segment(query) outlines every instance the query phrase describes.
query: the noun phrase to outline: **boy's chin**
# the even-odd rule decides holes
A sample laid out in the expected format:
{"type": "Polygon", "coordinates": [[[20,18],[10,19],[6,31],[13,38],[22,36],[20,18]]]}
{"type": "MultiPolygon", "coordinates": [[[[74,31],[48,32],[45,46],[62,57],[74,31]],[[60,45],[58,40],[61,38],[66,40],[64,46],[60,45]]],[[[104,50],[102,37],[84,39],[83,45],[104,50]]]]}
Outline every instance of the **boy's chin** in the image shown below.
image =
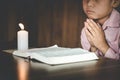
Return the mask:
{"type": "Polygon", "coordinates": [[[87,18],[94,20],[96,23],[98,20],[98,18],[90,17],[87,18]]]}
{"type": "Polygon", "coordinates": [[[98,19],[98,17],[94,15],[87,15],[89,19],[94,19],[92,20],[96,19],[94,20],[98,19]]]}
{"type": "Polygon", "coordinates": [[[97,19],[99,18],[93,17],[87,17],[90,19],[97,19]]]}
{"type": "Polygon", "coordinates": [[[93,17],[87,17],[90,19],[97,20],[99,18],[93,17]]]}

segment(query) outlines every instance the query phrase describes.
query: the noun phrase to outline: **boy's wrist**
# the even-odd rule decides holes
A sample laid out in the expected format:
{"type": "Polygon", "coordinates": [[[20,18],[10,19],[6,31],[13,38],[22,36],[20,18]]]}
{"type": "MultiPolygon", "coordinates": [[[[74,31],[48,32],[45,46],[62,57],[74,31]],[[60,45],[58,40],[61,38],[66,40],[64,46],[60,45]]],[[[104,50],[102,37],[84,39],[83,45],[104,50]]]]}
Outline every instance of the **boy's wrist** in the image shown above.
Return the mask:
{"type": "Polygon", "coordinates": [[[99,49],[103,54],[104,56],[109,48],[109,46],[107,44],[103,46],[99,49]]]}

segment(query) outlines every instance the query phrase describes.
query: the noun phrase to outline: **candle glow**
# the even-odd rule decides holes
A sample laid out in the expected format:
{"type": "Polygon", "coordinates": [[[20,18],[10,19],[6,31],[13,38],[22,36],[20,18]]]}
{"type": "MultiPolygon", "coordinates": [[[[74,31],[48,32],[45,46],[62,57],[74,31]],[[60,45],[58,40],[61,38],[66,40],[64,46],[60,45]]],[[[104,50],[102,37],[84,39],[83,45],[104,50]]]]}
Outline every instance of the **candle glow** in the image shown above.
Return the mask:
{"type": "Polygon", "coordinates": [[[19,27],[23,30],[24,30],[24,25],[21,23],[19,23],[19,27]]]}

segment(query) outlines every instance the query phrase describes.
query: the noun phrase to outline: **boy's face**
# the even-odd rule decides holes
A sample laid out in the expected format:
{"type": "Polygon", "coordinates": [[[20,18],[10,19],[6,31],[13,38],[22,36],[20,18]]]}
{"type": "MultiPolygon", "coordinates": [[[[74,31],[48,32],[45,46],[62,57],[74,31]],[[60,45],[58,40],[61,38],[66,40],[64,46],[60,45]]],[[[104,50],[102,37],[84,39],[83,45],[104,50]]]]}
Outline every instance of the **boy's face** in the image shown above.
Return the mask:
{"type": "Polygon", "coordinates": [[[113,8],[113,1],[115,0],[83,0],[83,7],[85,14],[89,17],[87,18],[96,19],[102,19],[109,16],[113,8]]]}

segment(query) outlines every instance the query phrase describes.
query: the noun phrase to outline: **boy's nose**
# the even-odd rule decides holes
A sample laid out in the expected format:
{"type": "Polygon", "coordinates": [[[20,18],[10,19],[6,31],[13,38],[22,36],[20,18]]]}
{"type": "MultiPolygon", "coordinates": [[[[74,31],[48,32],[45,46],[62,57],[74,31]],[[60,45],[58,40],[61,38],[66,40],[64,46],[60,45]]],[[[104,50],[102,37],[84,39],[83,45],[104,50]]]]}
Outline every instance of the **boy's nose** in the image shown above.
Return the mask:
{"type": "Polygon", "coordinates": [[[89,7],[93,7],[94,5],[94,1],[92,0],[88,0],[88,5],[89,7]]]}

